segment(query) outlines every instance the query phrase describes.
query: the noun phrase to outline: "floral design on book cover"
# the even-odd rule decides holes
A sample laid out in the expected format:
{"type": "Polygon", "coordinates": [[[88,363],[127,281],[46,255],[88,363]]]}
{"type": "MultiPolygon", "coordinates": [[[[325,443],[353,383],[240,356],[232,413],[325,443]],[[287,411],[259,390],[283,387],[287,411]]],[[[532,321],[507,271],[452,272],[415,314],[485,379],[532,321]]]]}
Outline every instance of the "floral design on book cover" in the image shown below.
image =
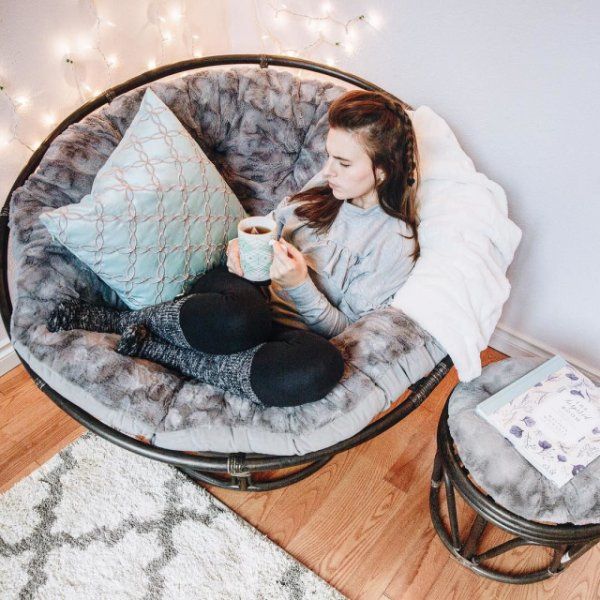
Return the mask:
{"type": "Polygon", "coordinates": [[[600,388],[595,386],[586,376],[567,364],[489,415],[488,419],[523,456],[544,475],[560,487],[580,472],[593,460],[600,455],[600,388]]]}

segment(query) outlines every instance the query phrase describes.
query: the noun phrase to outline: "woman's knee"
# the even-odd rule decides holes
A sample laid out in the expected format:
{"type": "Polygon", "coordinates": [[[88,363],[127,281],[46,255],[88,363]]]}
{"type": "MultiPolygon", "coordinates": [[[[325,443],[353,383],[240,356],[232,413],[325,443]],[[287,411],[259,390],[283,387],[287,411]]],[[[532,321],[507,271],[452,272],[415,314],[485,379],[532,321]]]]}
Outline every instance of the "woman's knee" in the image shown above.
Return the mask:
{"type": "Polygon", "coordinates": [[[254,391],[264,404],[272,406],[291,406],[312,402],[323,398],[332,390],[342,377],[344,370],[344,362],[340,351],[324,338],[313,333],[304,331],[286,333],[283,339],[265,344],[257,352],[252,363],[251,384],[254,391]]]}
{"type": "Polygon", "coordinates": [[[269,307],[264,300],[225,295],[205,294],[192,294],[182,305],[180,311],[180,325],[188,342],[198,350],[215,354],[227,354],[244,350],[257,345],[267,340],[271,332],[272,319],[269,307]]]}

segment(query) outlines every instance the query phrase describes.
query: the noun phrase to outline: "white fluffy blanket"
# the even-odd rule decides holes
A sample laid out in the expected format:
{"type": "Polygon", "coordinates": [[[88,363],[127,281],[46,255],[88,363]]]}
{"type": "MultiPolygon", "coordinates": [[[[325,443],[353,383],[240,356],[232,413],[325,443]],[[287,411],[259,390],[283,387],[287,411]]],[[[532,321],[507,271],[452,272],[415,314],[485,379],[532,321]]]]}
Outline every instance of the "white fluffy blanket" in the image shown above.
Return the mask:
{"type": "Polygon", "coordinates": [[[420,156],[420,182],[417,194],[420,221],[418,230],[421,254],[407,281],[394,297],[391,305],[403,311],[436,338],[452,358],[461,381],[470,381],[481,374],[480,352],[487,347],[511,288],[505,274],[522,236],[521,230],[508,218],[506,195],[501,187],[476,170],[471,159],[465,154],[447,123],[427,106],[421,106],[410,114],[415,129],[420,156]]]}

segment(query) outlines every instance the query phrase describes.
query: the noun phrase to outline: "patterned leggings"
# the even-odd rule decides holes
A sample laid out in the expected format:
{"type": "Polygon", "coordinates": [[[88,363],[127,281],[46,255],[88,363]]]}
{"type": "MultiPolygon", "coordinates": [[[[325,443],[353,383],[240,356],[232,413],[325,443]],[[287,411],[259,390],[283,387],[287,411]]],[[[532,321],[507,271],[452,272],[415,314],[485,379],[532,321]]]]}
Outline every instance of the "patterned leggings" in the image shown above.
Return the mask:
{"type": "Polygon", "coordinates": [[[201,276],[193,286],[180,311],[180,325],[189,344],[197,350],[217,354],[226,354],[256,349],[250,371],[251,387],[263,404],[281,406],[302,404],[322,398],[338,383],[343,374],[344,364],[340,351],[325,338],[313,332],[287,327],[272,320],[268,302],[255,285],[221,266],[201,276]]]}
{"type": "Polygon", "coordinates": [[[258,288],[249,281],[230,272],[224,267],[218,267],[200,277],[193,286],[189,294],[181,298],[139,310],[121,311],[74,301],[68,306],[60,305],[47,322],[51,331],[74,328],[123,334],[117,350],[122,353],[149,359],[180,371],[199,380],[268,406],[294,406],[321,399],[340,381],[344,370],[344,361],[338,349],[325,338],[313,332],[286,327],[272,320],[269,304],[258,288]]]}

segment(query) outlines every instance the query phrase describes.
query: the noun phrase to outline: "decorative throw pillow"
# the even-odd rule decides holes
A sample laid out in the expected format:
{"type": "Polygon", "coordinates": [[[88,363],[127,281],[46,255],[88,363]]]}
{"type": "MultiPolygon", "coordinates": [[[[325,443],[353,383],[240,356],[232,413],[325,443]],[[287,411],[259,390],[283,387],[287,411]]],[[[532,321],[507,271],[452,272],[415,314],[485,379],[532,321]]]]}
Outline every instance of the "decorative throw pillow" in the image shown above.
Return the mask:
{"type": "Polygon", "coordinates": [[[215,167],[168,107],[148,88],[141,102],[139,110],[123,138],[96,176],[90,193],[77,204],[67,205],[40,215],[40,219],[52,236],[85,263],[120,296],[131,309],[138,309],[172,299],[186,291],[187,285],[204,272],[224,262],[226,243],[237,235],[237,224],[246,214],[236,197],[215,167]]]}

